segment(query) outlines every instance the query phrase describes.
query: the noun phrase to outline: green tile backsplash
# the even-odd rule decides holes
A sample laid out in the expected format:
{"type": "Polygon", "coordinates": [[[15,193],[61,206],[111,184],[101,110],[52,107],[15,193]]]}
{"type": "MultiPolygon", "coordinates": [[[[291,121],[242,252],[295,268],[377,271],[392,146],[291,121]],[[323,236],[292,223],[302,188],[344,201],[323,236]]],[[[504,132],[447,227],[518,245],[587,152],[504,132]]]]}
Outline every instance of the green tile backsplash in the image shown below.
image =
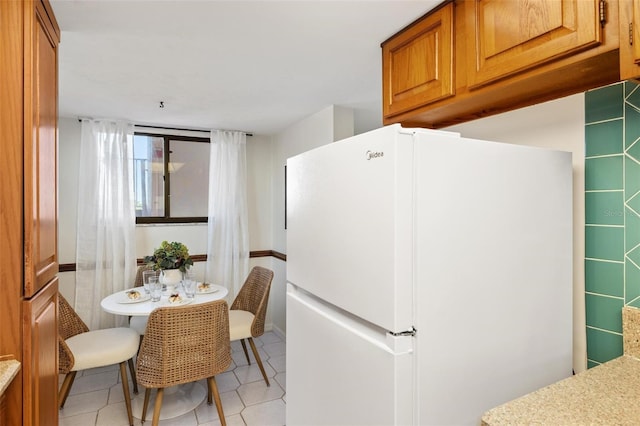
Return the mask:
{"type": "MultiPolygon", "coordinates": [[[[608,332],[603,330],[587,327],[587,351],[589,361],[600,363],[608,361],[622,355],[622,335],[608,332]]],[[[590,366],[595,365],[590,362],[590,366]]]]}
{"type": "Polygon", "coordinates": [[[585,195],[585,207],[586,217],[585,219],[587,224],[614,225],[624,225],[624,200],[622,191],[611,191],[609,192],[587,192],[585,195]]]}
{"type": "Polygon", "coordinates": [[[640,306],[640,87],[632,82],[622,82],[617,84],[590,91],[585,94],[585,258],[585,291],[587,338],[587,355],[589,368],[622,355],[621,308],[625,305],[640,306]]]}
{"type": "Polygon", "coordinates": [[[624,297],[624,264],[621,262],[609,262],[598,260],[591,260],[587,259],[585,262],[585,288],[587,293],[605,294],[621,298],[624,297]]]}
{"type": "Polygon", "coordinates": [[[585,131],[586,151],[586,156],[589,157],[600,155],[615,154],[620,154],[622,151],[623,137],[623,119],[616,119],[595,124],[586,127],[585,131]]]}
{"type": "Polygon", "coordinates": [[[622,189],[623,179],[623,155],[611,156],[587,158],[585,161],[585,188],[587,191],[594,190],[617,190],[622,189]]]}

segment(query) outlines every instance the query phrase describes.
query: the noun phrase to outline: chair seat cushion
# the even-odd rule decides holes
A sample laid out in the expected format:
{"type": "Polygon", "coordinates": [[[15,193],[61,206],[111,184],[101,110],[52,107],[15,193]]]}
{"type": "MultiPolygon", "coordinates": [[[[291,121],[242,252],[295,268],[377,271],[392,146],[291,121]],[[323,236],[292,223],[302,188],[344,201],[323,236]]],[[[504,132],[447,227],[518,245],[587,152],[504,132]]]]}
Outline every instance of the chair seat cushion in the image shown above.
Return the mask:
{"type": "Polygon", "coordinates": [[[139,336],[143,336],[145,333],[148,320],[148,316],[134,316],[130,318],[129,327],[137,332],[139,336]]]}
{"type": "Polygon", "coordinates": [[[254,319],[254,315],[250,312],[241,310],[229,310],[229,320],[230,340],[232,341],[252,337],[251,331],[251,327],[254,319]]]}
{"type": "Polygon", "coordinates": [[[137,352],[139,344],[139,336],[136,331],[125,327],[91,331],[79,334],[71,337],[65,341],[73,354],[75,360],[71,371],[77,371],[92,368],[120,363],[132,358],[137,352]]]}

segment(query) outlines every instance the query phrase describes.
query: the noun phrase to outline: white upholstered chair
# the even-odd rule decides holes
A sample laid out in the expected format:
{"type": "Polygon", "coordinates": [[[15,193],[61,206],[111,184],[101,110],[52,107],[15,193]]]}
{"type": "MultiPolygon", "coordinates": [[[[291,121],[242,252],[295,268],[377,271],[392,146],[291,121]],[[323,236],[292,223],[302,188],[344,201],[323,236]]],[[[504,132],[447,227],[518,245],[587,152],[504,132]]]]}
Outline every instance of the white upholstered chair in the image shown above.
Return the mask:
{"type": "Polygon", "coordinates": [[[255,358],[267,386],[270,386],[268,378],[264,369],[263,364],[252,338],[260,336],[264,333],[265,318],[266,314],[271,283],[274,275],[273,271],[262,267],[257,266],[252,269],[231,306],[229,313],[230,341],[240,340],[248,363],[251,364],[245,342],[246,339],[250,345],[255,358]]]}
{"type": "Polygon", "coordinates": [[[59,360],[59,374],[66,374],[58,396],[59,409],[63,408],[76,375],[77,371],[117,364],[119,364],[122,384],[129,424],[133,426],[133,419],[131,409],[131,402],[126,367],[128,361],[131,371],[134,389],[134,393],[137,393],[137,383],[132,359],[137,354],[139,343],[139,337],[136,332],[126,327],[113,328],[90,331],[86,325],[60,293],[58,295],[59,319],[58,326],[59,360]]]}

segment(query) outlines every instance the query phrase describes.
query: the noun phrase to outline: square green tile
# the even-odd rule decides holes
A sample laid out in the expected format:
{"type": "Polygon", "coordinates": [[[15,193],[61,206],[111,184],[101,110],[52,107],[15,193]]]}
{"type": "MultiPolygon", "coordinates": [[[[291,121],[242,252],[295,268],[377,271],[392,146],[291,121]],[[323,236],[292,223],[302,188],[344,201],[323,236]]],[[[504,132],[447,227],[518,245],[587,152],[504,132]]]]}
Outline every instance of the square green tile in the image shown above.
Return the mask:
{"type": "Polygon", "coordinates": [[[622,336],[618,334],[603,331],[587,327],[586,333],[587,335],[587,348],[588,358],[593,361],[600,363],[606,362],[621,356],[623,352],[622,336]]]}
{"type": "Polygon", "coordinates": [[[624,203],[622,190],[612,192],[585,192],[585,216],[586,224],[619,225],[624,225],[624,203]]]}
{"type": "Polygon", "coordinates": [[[615,118],[619,118],[623,116],[623,107],[624,99],[623,94],[624,86],[621,82],[613,85],[608,86],[585,92],[585,117],[586,123],[591,123],[615,118]]]}
{"type": "Polygon", "coordinates": [[[624,264],[620,263],[594,260],[587,259],[585,262],[585,290],[589,292],[608,295],[618,297],[624,297],[624,264]]]}
{"type": "Polygon", "coordinates": [[[590,158],[585,160],[585,190],[610,190],[623,189],[623,155],[616,156],[595,158],[590,158]]]}
{"type": "Polygon", "coordinates": [[[618,261],[624,261],[624,227],[594,226],[585,226],[585,257],[595,259],[600,259],[618,261]]]}
{"type": "Polygon", "coordinates": [[[586,318],[586,325],[597,328],[615,332],[622,333],[622,323],[621,314],[624,303],[622,299],[599,295],[585,294],[586,318]]]}
{"type": "Polygon", "coordinates": [[[623,137],[624,119],[617,119],[615,120],[602,122],[585,126],[585,141],[586,157],[590,157],[602,155],[615,154],[623,153],[623,137]]]}
{"type": "Polygon", "coordinates": [[[625,303],[628,304],[637,305],[637,300],[640,296],[640,269],[632,262],[628,259],[626,259],[625,264],[625,303]]]}

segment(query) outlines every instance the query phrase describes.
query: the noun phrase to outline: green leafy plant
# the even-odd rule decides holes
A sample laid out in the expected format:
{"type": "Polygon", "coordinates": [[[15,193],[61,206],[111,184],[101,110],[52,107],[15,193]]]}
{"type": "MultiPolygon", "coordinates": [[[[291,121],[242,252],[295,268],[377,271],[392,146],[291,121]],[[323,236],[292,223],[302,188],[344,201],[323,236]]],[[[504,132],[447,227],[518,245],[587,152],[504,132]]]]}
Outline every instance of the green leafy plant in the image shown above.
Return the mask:
{"type": "Polygon", "coordinates": [[[189,254],[188,248],[183,244],[179,242],[172,242],[162,241],[160,248],[155,249],[153,255],[144,257],[144,263],[152,266],[154,270],[175,269],[185,272],[189,267],[193,265],[193,261],[189,254]]]}

